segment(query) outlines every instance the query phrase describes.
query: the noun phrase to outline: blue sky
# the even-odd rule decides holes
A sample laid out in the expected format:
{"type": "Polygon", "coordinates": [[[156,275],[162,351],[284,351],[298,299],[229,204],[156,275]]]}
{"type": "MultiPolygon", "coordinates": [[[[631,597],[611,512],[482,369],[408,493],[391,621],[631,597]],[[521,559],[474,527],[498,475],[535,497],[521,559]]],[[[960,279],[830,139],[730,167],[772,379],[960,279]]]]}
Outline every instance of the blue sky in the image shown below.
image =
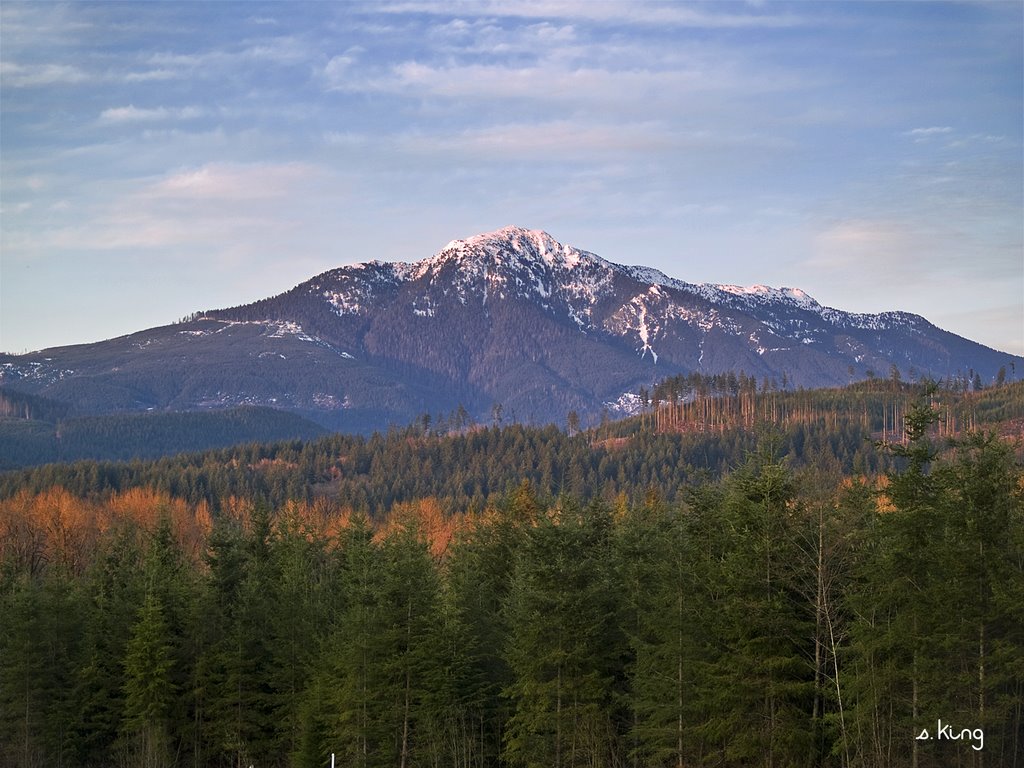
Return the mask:
{"type": "Polygon", "coordinates": [[[455,239],[511,225],[547,230],[554,238],[618,262],[653,266],[687,281],[800,287],[828,306],[862,313],[898,309],[920,313],[939,326],[1002,350],[1024,355],[1023,9],[1019,2],[621,3],[583,0],[358,3],[20,3],[4,0],[0,19],[0,350],[17,352],[102,339],[169,322],[193,311],[233,305],[279,293],[325,269],[371,259],[418,261],[455,239]]]}

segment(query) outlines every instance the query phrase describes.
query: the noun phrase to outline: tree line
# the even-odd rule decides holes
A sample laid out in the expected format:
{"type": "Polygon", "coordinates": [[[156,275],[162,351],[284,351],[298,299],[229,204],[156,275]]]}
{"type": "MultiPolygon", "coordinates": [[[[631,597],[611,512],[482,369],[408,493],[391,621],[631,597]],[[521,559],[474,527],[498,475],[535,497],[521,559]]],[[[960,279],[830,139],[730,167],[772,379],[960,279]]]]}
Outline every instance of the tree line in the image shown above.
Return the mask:
{"type": "Polygon", "coordinates": [[[797,465],[785,458],[779,433],[764,433],[739,465],[720,478],[689,482],[669,501],[652,488],[641,498],[544,497],[526,480],[477,512],[456,514],[431,497],[399,503],[375,519],[317,498],[276,505],[247,497],[223,498],[216,509],[149,488],[85,500],[65,491],[21,492],[3,501],[0,552],[0,763],[13,766],[325,766],[333,752],[339,765],[372,766],[872,766],[1015,766],[1024,762],[1024,479],[1011,445],[988,433],[939,442],[932,405],[923,399],[907,413],[906,441],[888,448],[894,466],[876,479],[844,476],[831,461],[797,465]]]}
{"type": "Polygon", "coordinates": [[[293,413],[268,407],[246,406],[231,409],[190,412],[125,413],[44,419],[42,414],[27,407],[11,411],[12,398],[5,400],[5,393],[0,390],[0,470],[52,463],[85,460],[125,461],[133,459],[154,459],[163,456],[253,442],[271,442],[297,438],[312,439],[327,432],[324,428],[293,413]]]}
{"type": "MultiPolygon", "coordinates": [[[[480,426],[458,411],[450,418],[422,418],[405,428],[368,436],[335,434],[316,439],[246,444],[143,461],[80,461],[0,473],[0,500],[26,490],[36,493],[59,486],[79,497],[101,498],[133,488],[153,488],[196,505],[203,500],[214,511],[229,498],[259,499],[275,509],[295,499],[310,503],[320,498],[376,516],[385,513],[395,504],[433,496],[455,511],[482,511],[528,480],[543,500],[568,494],[585,503],[595,498],[612,501],[622,494],[637,503],[652,489],[668,502],[675,502],[681,489],[705,477],[717,478],[741,464],[755,444],[757,430],[767,423],[781,432],[781,449],[794,468],[829,461],[842,474],[874,474],[888,470],[892,457],[875,445],[905,441],[904,416],[926,389],[921,385],[870,382],[841,389],[753,393],[747,401],[742,389],[733,395],[726,390],[693,395],[693,380],[666,401],[648,399],[645,413],[582,431],[569,417],[566,432],[554,426],[480,426]]],[[[927,397],[939,419],[937,427],[942,437],[954,437],[968,428],[992,428],[1019,435],[1024,421],[1024,381],[974,394],[935,389],[927,397]]]]}

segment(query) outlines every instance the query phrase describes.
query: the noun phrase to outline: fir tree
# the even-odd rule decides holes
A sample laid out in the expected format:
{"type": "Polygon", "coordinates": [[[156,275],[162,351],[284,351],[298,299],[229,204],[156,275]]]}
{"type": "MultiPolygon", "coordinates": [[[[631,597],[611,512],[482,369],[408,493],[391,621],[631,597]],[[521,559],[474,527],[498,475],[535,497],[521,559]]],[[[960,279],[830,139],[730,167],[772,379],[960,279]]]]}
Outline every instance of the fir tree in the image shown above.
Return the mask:
{"type": "Polygon", "coordinates": [[[615,673],[625,646],[616,626],[617,608],[610,579],[610,517],[605,509],[596,506],[584,512],[568,503],[541,517],[536,527],[528,530],[517,560],[508,603],[509,632],[507,656],[514,680],[505,692],[513,701],[516,709],[508,724],[505,757],[513,765],[565,767],[607,764],[619,751],[615,698],[615,673]]]}
{"type": "Polygon", "coordinates": [[[161,768],[174,764],[173,756],[170,717],[176,693],[172,680],[174,663],[162,606],[151,591],[146,597],[128,641],[125,659],[125,719],[123,729],[128,741],[128,748],[133,764],[146,768],[161,768]]]}

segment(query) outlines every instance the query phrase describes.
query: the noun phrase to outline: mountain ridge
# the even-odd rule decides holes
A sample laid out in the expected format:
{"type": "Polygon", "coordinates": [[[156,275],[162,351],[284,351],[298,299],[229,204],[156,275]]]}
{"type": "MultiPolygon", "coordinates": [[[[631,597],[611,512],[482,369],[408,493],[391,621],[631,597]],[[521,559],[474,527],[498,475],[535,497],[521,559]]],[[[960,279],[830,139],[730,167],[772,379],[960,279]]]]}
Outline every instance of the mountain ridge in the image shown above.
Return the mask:
{"type": "Polygon", "coordinates": [[[278,295],[243,305],[201,313],[187,321],[94,344],[51,349],[28,355],[0,355],[0,385],[72,404],[80,414],[157,410],[198,410],[258,405],[290,409],[329,428],[366,430],[407,423],[423,412],[450,412],[460,407],[483,420],[499,405],[507,417],[538,423],[563,420],[570,409],[593,421],[604,410],[621,408],[639,388],[679,373],[743,372],[765,382],[783,380],[795,387],[837,386],[871,375],[995,378],[1000,367],[1024,365],[1024,359],[993,350],[934,326],[922,316],[897,311],[862,315],[824,306],[800,288],[688,283],[651,267],[623,265],[558,241],[545,231],[509,227],[452,241],[429,258],[409,262],[372,260],[327,270],[278,295]]]}

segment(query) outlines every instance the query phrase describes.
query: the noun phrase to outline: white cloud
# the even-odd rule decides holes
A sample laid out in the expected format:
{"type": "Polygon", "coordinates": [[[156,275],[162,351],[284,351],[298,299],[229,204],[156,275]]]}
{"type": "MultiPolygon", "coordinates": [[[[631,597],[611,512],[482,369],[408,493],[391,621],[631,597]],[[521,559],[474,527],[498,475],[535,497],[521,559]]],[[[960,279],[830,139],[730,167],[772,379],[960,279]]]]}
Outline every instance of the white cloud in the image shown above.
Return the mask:
{"type": "Polygon", "coordinates": [[[307,43],[296,37],[286,35],[246,41],[243,46],[236,49],[218,48],[192,53],[158,52],[148,56],[146,63],[161,70],[178,71],[182,74],[202,74],[206,76],[214,76],[225,68],[241,64],[263,63],[278,64],[296,64],[307,60],[313,55],[307,43]]]}
{"type": "Polygon", "coordinates": [[[0,206],[0,213],[7,214],[20,214],[30,210],[32,207],[32,202],[22,202],[7,207],[6,205],[0,206]]]}
{"type": "Polygon", "coordinates": [[[0,3],[0,29],[3,33],[4,47],[8,49],[32,52],[61,46],[97,31],[96,25],[82,15],[74,4],[29,2],[13,3],[0,3]]]}
{"type": "Polygon", "coordinates": [[[357,46],[348,48],[343,54],[333,56],[324,67],[322,74],[330,84],[336,84],[341,83],[348,74],[350,69],[356,62],[363,49],[357,46]]]}
{"type": "Polygon", "coordinates": [[[678,107],[680,100],[695,94],[711,94],[723,92],[776,91],[794,85],[792,78],[742,75],[724,62],[713,68],[696,63],[690,68],[665,70],[643,69],[613,70],[591,66],[563,66],[546,62],[531,66],[515,66],[498,64],[434,65],[412,60],[394,65],[388,72],[376,75],[329,80],[332,89],[354,92],[386,92],[422,98],[434,97],[491,102],[507,99],[521,99],[539,103],[558,103],[563,109],[582,104],[620,108],[628,104],[645,111],[671,104],[678,107]]]}
{"type": "Polygon", "coordinates": [[[823,228],[814,237],[809,254],[801,267],[811,272],[829,277],[833,284],[845,286],[847,290],[864,292],[865,297],[900,296],[909,300],[934,302],[934,294],[948,294],[965,298],[962,292],[963,285],[986,283],[1000,287],[995,293],[1006,293],[1006,279],[1021,275],[1019,263],[1004,257],[1005,249],[992,248],[983,266],[973,258],[981,243],[975,233],[962,231],[957,221],[943,223],[933,220],[914,221],[891,218],[851,218],[823,228]]]}
{"type": "Polygon", "coordinates": [[[419,0],[371,6],[378,12],[397,14],[413,13],[465,17],[505,17],[535,19],[568,19],[593,22],[675,26],[697,28],[726,29],[757,27],[785,28],[804,24],[803,18],[787,13],[736,13],[732,5],[691,6],[679,3],[627,1],[611,2],[595,2],[591,0],[474,0],[419,0]]]}
{"type": "Polygon", "coordinates": [[[128,83],[137,82],[161,81],[173,79],[179,76],[179,73],[171,69],[162,68],[133,72],[128,72],[120,76],[120,79],[128,83]]]}
{"type": "MultiPolygon", "coordinates": [[[[562,120],[501,124],[441,135],[407,134],[396,138],[392,144],[401,150],[428,155],[439,153],[454,153],[502,162],[511,157],[551,161],[587,159],[606,159],[630,155],[664,157],[669,153],[692,151],[711,152],[744,148],[761,150],[786,148],[787,144],[761,135],[705,131],[682,131],[660,122],[628,123],[594,123],[589,120],[562,120]]],[[[336,145],[358,146],[358,138],[342,134],[332,135],[327,139],[336,145]]]]}
{"type": "Polygon", "coordinates": [[[921,233],[902,221],[879,219],[850,219],[835,223],[819,232],[814,241],[813,253],[806,263],[805,267],[842,273],[870,283],[905,286],[906,282],[915,271],[921,272],[922,278],[926,279],[932,270],[920,271],[920,259],[926,253],[936,254],[933,248],[937,245],[927,233],[921,233]]]}
{"type": "Polygon", "coordinates": [[[769,111],[790,113],[776,95],[802,91],[821,83],[821,74],[767,60],[747,51],[703,39],[678,46],[651,45],[641,38],[591,36],[589,30],[578,31],[575,25],[545,22],[501,28],[485,19],[459,23],[447,22],[427,30],[438,42],[414,58],[382,60],[371,55],[356,57],[351,49],[319,68],[326,89],[346,93],[379,93],[420,100],[428,110],[440,99],[452,100],[458,111],[480,116],[509,98],[547,110],[555,108],[564,113],[583,108],[624,115],[684,114],[691,123],[695,117],[721,115],[723,110],[743,112],[748,99],[770,94],[769,111]]]}
{"type": "Polygon", "coordinates": [[[525,32],[542,45],[564,45],[576,41],[577,37],[575,26],[569,24],[557,25],[545,22],[527,26],[525,32]]]}
{"type": "Polygon", "coordinates": [[[54,217],[35,227],[5,229],[5,246],[13,253],[36,253],[51,250],[97,251],[130,248],[205,247],[214,252],[236,249],[264,252],[269,241],[293,233],[297,220],[311,219],[310,198],[339,196],[339,189],[319,167],[300,163],[256,164],[230,164],[216,163],[183,170],[140,184],[124,183],[103,201],[81,206],[75,216],[64,215],[72,206],[64,201],[49,208],[54,217]]]}
{"type": "Polygon", "coordinates": [[[322,173],[314,166],[303,163],[262,164],[240,165],[215,163],[172,174],[149,187],[143,194],[148,198],[244,201],[288,196],[301,186],[315,181],[322,173]]]}
{"type": "Polygon", "coordinates": [[[921,127],[912,129],[904,132],[903,135],[912,139],[917,143],[921,143],[940,136],[947,136],[953,132],[953,128],[948,126],[932,126],[930,127],[921,127]]]}
{"type": "Polygon", "coordinates": [[[203,116],[204,110],[194,106],[189,106],[177,108],[160,107],[154,108],[138,108],[133,105],[122,107],[111,108],[101,111],[99,121],[105,124],[111,124],[141,122],[155,122],[173,120],[191,120],[203,116]]]}
{"type": "Polygon", "coordinates": [[[72,84],[81,83],[96,78],[77,67],[61,64],[42,64],[24,65],[13,62],[0,62],[0,78],[7,87],[20,88],[52,85],[59,84],[72,84]]]}
{"type": "MultiPolygon", "coordinates": [[[[977,306],[968,311],[941,310],[931,320],[941,327],[956,328],[958,333],[974,340],[978,340],[995,349],[1024,357],[1024,302],[1019,300],[1014,303],[1000,303],[977,306]],[[1009,332],[1000,335],[1000,329],[1005,329],[1009,332]]],[[[1018,287],[1024,290],[1024,280],[1017,280],[1018,287]]],[[[954,307],[958,305],[950,303],[946,307],[954,307]]]]}
{"type": "Polygon", "coordinates": [[[851,218],[822,228],[812,240],[807,257],[796,265],[801,275],[798,283],[824,304],[855,312],[906,311],[918,313],[937,325],[998,349],[1020,354],[1022,350],[1021,289],[1024,285],[1017,247],[1017,264],[999,264],[989,257],[983,262],[977,261],[978,245],[974,239],[957,233],[955,224],[918,223],[894,218],[851,218]]]}

